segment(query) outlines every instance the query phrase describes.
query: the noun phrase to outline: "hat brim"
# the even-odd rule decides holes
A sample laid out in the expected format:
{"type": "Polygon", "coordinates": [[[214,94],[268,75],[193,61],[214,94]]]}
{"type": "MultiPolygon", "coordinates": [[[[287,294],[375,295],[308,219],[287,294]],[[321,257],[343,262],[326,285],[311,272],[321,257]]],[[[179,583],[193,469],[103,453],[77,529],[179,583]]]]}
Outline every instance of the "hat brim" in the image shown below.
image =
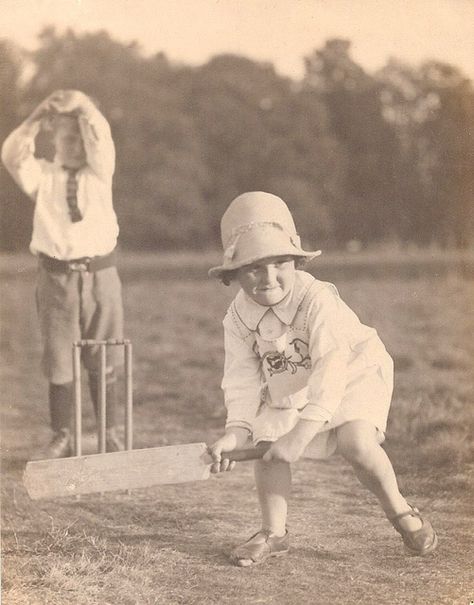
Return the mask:
{"type": "Polygon", "coordinates": [[[255,255],[239,261],[225,263],[219,266],[213,267],[208,271],[208,275],[214,278],[221,279],[225,273],[235,270],[258,261],[277,256],[292,256],[304,259],[308,262],[321,255],[322,251],[321,250],[315,251],[305,251],[301,249],[293,248],[286,251],[279,250],[277,253],[261,254],[255,255]]]}

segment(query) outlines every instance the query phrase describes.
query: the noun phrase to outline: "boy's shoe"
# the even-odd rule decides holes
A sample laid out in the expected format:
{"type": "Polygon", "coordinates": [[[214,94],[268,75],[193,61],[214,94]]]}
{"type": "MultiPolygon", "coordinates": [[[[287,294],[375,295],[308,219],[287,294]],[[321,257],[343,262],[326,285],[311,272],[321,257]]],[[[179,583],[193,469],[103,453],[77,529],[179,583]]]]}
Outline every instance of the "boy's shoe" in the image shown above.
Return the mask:
{"type": "Polygon", "coordinates": [[[114,427],[106,429],[106,452],[113,452],[120,451],[124,450],[124,443],[122,439],[119,435],[116,428],[114,427]]]}
{"type": "Polygon", "coordinates": [[[434,551],[438,545],[438,538],[436,533],[430,522],[423,519],[418,509],[410,506],[410,510],[388,519],[402,537],[406,549],[410,554],[424,556],[434,551]],[[423,525],[417,530],[411,531],[403,528],[400,524],[400,520],[408,516],[418,517],[423,525]]]}
{"type": "Polygon", "coordinates": [[[237,566],[246,567],[260,564],[270,557],[279,556],[285,554],[289,551],[289,534],[287,530],[284,536],[279,537],[267,530],[262,529],[256,533],[247,541],[233,550],[230,556],[231,561],[237,566]]]}
{"type": "Polygon", "coordinates": [[[46,448],[43,448],[32,457],[33,460],[64,458],[72,455],[72,448],[71,433],[69,429],[63,428],[55,433],[51,441],[46,448]]]}

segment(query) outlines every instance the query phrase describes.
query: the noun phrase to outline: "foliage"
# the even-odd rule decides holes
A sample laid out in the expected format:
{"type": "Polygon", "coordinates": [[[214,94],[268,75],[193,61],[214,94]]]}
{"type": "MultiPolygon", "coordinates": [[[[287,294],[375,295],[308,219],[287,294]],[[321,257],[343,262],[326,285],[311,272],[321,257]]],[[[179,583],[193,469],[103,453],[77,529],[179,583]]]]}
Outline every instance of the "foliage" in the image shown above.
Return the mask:
{"type": "Polygon", "coordinates": [[[382,116],[380,96],[381,90],[380,83],[370,76],[349,57],[349,41],[336,39],[327,42],[325,47],[306,59],[306,86],[318,93],[328,110],[331,122],[331,130],[341,144],[345,158],[342,194],[335,200],[334,209],[338,239],[344,241],[354,238],[364,242],[387,238],[396,233],[396,224],[393,217],[396,200],[394,165],[397,152],[394,128],[382,116]]]}
{"type": "MultiPolygon", "coordinates": [[[[30,234],[33,210],[31,202],[16,186],[1,164],[0,166],[0,244],[7,249],[23,249],[27,247],[30,234]]],[[[23,62],[21,50],[8,40],[0,38],[0,142],[4,140],[12,129],[17,125],[20,119],[19,111],[22,95],[20,82],[23,62]]]]}
{"type": "MultiPolygon", "coordinates": [[[[416,69],[392,60],[374,76],[365,72],[351,57],[349,40],[332,39],[305,59],[306,75],[300,83],[276,74],[272,65],[229,54],[217,56],[198,67],[172,64],[162,52],[145,58],[137,44],[122,44],[103,31],[78,35],[71,29],[60,35],[50,26],[40,34],[38,49],[28,57],[5,39],[0,47],[0,136],[1,140],[45,97],[56,88],[77,88],[92,96],[111,123],[117,150],[117,164],[114,185],[115,204],[120,220],[122,245],[137,249],[215,247],[219,242],[219,222],[223,211],[234,196],[246,190],[267,190],[283,197],[292,208],[303,239],[308,246],[345,245],[353,239],[365,244],[383,240],[412,241],[462,247],[472,244],[473,223],[474,93],[471,84],[456,67],[430,61],[416,69]]],[[[5,249],[25,248],[31,229],[31,207],[21,202],[23,197],[2,169],[2,244],[5,249]]],[[[39,138],[38,153],[47,154],[48,146],[39,138]]]]}
{"type": "Polygon", "coordinates": [[[433,61],[426,62],[418,71],[393,59],[377,76],[383,85],[383,112],[387,120],[395,126],[399,142],[400,158],[400,172],[404,177],[400,182],[400,201],[405,219],[405,231],[407,240],[417,236],[423,243],[435,240],[445,245],[468,246],[474,231],[473,201],[474,197],[474,175],[472,168],[474,161],[474,96],[471,82],[465,78],[456,67],[433,61]]]}

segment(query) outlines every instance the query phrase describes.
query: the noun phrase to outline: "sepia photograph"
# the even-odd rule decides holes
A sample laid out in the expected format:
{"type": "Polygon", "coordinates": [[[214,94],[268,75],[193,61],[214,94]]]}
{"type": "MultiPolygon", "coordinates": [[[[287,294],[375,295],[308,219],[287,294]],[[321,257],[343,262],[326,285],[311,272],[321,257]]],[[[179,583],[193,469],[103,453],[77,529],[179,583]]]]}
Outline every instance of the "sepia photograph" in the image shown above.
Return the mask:
{"type": "Polygon", "coordinates": [[[474,437],[474,0],[0,0],[0,376],[1,560],[0,601],[5,605],[470,605],[474,604],[474,437]]]}

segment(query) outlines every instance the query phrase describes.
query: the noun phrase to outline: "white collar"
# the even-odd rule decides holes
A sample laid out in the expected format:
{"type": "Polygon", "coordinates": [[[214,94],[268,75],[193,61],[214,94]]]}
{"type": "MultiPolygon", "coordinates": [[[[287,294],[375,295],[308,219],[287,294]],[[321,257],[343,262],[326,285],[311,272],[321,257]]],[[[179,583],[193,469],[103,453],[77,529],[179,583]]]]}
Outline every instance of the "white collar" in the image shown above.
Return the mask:
{"type": "Polygon", "coordinates": [[[235,299],[235,308],[240,318],[243,322],[250,330],[255,331],[259,323],[265,314],[271,310],[283,324],[291,325],[300,304],[314,280],[312,276],[306,272],[302,271],[296,271],[295,282],[291,291],[285,297],[285,298],[275,305],[269,306],[264,306],[259,304],[252,299],[241,289],[238,293],[235,299]]]}

